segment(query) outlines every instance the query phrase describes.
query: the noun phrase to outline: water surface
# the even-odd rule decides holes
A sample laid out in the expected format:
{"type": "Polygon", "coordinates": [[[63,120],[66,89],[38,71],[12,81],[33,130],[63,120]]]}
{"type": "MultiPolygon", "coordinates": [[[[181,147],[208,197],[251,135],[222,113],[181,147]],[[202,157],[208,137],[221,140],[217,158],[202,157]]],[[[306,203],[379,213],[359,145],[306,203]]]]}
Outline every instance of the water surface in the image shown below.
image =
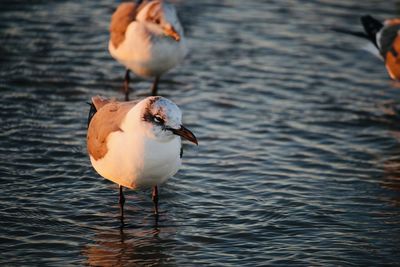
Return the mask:
{"type": "MultiPolygon", "coordinates": [[[[380,60],[362,50],[363,41],[331,31],[332,26],[362,30],[357,17],[370,13],[382,18],[400,16],[399,1],[379,1],[290,0],[284,1],[175,1],[184,22],[191,50],[184,64],[162,77],[159,92],[177,103],[184,111],[184,121],[199,139],[200,146],[185,145],[183,169],[160,188],[160,208],[162,212],[158,224],[153,220],[150,190],[127,191],[126,226],[120,230],[117,186],[102,178],[92,169],[85,148],[87,101],[96,94],[123,99],[121,91],[124,69],[110,57],[107,51],[109,19],[118,1],[16,1],[6,0],[0,6],[0,265],[57,265],[130,266],[134,265],[165,266],[233,265],[237,266],[294,265],[397,265],[400,261],[400,162],[399,85],[390,81],[380,60]]],[[[135,95],[147,95],[152,82],[134,77],[135,95]]]]}

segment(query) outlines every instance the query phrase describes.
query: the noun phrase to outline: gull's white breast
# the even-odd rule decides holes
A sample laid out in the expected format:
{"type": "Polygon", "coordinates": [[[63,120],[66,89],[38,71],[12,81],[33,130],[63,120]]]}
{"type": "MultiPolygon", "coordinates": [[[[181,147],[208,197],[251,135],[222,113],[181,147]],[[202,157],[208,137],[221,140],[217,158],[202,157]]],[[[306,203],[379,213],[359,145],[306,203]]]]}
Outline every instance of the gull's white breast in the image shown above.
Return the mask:
{"type": "Polygon", "coordinates": [[[122,131],[118,131],[110,134],[107,140],[108,153],[103,158],[96,160],[91,156],[90,158],[93,166],[100,175],[116,183],[124,186],[130,188],[155,186],[164,182],[178,171],[181,165],[180,153],[181,141],[179,137],[174,137],[171,141],[162,143],[138,133],[138,134],[127,133],[122,131]]]}
{"type": "Polygon", "coordinates": [[[119,62],[140,76],[146,77],[159,76],[175,66],[181,61],[183,60],[187,53],[187,47],[185,38],[183,36],[183,32],[181,31],[182,38],[179,42],[167,37],[158,37],[151,34],[142,23],[135,21],[128,26],[124,40],[116,49],[111,41],[109,43],[109,50],[111,55],[119,62]]]}

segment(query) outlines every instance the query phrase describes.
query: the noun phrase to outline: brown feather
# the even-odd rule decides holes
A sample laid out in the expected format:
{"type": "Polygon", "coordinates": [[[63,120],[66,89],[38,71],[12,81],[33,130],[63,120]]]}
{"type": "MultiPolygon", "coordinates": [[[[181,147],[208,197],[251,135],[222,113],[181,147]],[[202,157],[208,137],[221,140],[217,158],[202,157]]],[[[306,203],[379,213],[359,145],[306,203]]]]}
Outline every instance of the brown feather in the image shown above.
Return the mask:
{"type": "Polygon", "coordinates": [[[384,21],[385,26],[392,26],[400,24],[400,18],[395,18],[393,19],[388,19],[384,21]]]}
{"type": "Polygon", "coordinates": [[[113,14],[111,19],[110,28],[110,37],[111,41],[115,48],[116,48],[124,41],[125,37],[125,33],[130,23],[135,20],[137,13],[137,5],[134,3],[121,3],[113,14]]]}
{"type": "Polygon", "coordinates": [[[90,155],[96,160],[103,158],[108,152],[107,141],[108,136],[113,132],[122,131],[120,127],[122,122],[126,115],[129,111],[137,102],[112,102],[108,100],[103,99],[100,103],[99,108],[90,123],[87,136],[87,148],[90,155]],[[109,101],[106,103],[104,102],[109,101]]]}
{"type": "Polygon", "coordinates": [[[385,65],[389,74],[392,79],[396,80],[400,80],[400,36],[398,35],[397,35],[392,44],[391,48],[386,54],[385,62],[386,64],[385,65]]]}
{"type": "Polygon", "coordinates": [[[97,96],[92,97],[92,102],[96,109],[96,111],[100,110],[103,106],[111,102],[112,101],[106,98],[100,97],[102,96],[97,95],[97,96]]]}

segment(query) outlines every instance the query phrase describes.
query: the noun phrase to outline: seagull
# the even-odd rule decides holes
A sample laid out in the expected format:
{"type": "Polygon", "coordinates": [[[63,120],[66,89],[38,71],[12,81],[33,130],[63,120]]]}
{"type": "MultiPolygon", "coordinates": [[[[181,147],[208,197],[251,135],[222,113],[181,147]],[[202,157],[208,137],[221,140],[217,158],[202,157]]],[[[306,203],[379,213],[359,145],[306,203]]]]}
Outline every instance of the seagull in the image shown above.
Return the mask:
{"type": "Polygon", "coordinates": [[[400,38],[399,34],[400,26],[400,19],[398,18],[385,20],[383,23],[369,15],[361,16],[361,22],[363,26],[366,33],[368,39],[374,44],[385,63],[385,66],[389,75],[391,79],[396,80],[400,80],[400,38]]]}
{"type": "Polygon", "coordinates": [[[153,96],[157,95],[158,84],[160,79],[160,76],[174,67],[183,60],[188,51],[183,29],[179,20],[174,6],[161,0],[142,0],[135,3],[131,2],[121,3],[112,16],[110,27],[110,37],[108,49],[113,58],[126,67],[124,84],[125,100],[129,100],[129,83],[130,79],[129,75],[130,71],[141,77],[154,77],[154,82],[151,90],[153,96]]]}
{"type": "Polygon", "coordinates": [[[373,54],[377,54],[385,62],[385,66],[391,79],[396,80],[400,80],[400,18],[388,19],[382,22],[369,15],[363,15],[360,19],[365,32],[359,32],[342,29],[333,29],[336,31],[353,35],[369,40],[374,45],[373,54]]]}
{"type": "Polygon", "coordinates": [[[151,96],[139,101],[117,102],[98,96],[92,98],[88,122],[87,143],[87,148],[92,166],[103,177],[119,185],[119,202],[121,214],[121,222],[123,222],[125,198],[123,192],[123,187],[132,189],[153,187],[152,198],[154,205],[154,213],[158,217],[158,186],[166,181],[178,171],[181,165],[182,152],[181,137],[198,145],[198,141],[193,133],[181,124],[182,114],[178,106],[171,101],[160,96],[151,96]]]}

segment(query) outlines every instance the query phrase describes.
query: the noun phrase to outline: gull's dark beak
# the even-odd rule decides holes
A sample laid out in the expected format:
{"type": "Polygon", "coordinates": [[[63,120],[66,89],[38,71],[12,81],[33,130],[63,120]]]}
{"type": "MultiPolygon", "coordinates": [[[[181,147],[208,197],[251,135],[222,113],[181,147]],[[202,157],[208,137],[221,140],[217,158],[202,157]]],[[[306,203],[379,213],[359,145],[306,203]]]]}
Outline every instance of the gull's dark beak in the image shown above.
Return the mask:
{"type": "Polygon", "coordinates": [[[172,133],[176,135],[180,136],[185,139],[198,145],[198,142],[194,134],[188,129],[182,125],[181,126],[179,129],[171,129],[172,133]]]}
{"type": "Polygon", "coordinates": [[[164,33],[165,35],[170,37],[176,41],[179,42],[181,38],[179,34],[175,29],[173,26],[169,26],[164,28],[164,33]]]}

